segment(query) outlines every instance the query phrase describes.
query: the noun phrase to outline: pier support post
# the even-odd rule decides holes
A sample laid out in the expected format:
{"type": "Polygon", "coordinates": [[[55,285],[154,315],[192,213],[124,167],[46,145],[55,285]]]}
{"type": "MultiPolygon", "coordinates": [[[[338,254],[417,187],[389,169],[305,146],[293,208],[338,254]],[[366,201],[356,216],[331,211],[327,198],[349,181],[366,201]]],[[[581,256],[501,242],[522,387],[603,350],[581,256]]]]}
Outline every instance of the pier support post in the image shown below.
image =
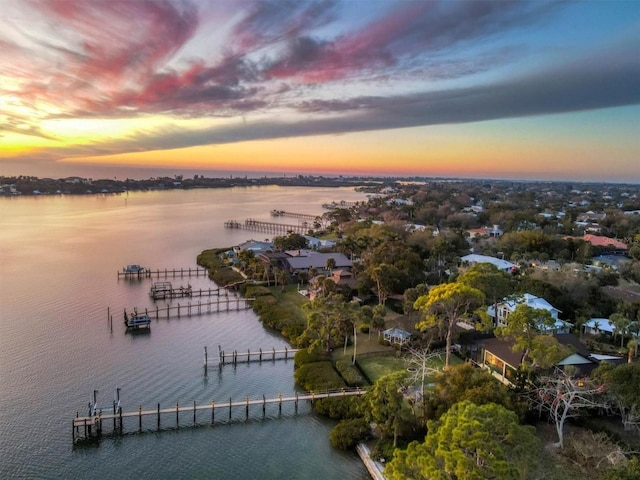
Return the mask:
{"type": "Polygon", "coordinates": [[[176,427],[180,426],[179,425],[179,404],[180,403],[176,402],[176,427]]]}
{"type": "Polygon", "coordinates": [[[247,421],[249,414],[249,398],[247,395],[245,398],[246,405],[245,408],[245,418],[247,421]]]}
{"type": "Polygon", "coordinates": [[[196,425],[196,402],[194,399],[193,406],[193,424],[196,425]]]}
{"type": "Polygon", "coordinates": [[[212,398],[211,404],[211,408],[212,412],[211,417],[211,424],[213,425],[215,421],[215,402],[212,398]]]}
{"type": "Polygon", "coordinates": [[[138,413],[139,419],[139,431],[142,431],[142,407],[143,406],[139,405],[138,413]]]}
{"type": "Polygon", "coordinates": [[[230,396],[229,401],[229,420],[231,420],[232,416],[232,400],[230,396]]]}
{"type": "Polygon", "coordinates": [[[265,416],[266,412],[266,398],[264,394],[263,395],[263,400],[262,409],[263,417],[265,416]]]}
{"type": "Polygon", "coordinates": [[[282,394],[280,393],[278,394],[279,404],[279,414],[281,414],[282,408],[282,394]]]}
{"type": "Polygon", "coordinates": [[[160,413],[160,403],[158,403],[157,406],[157,428],[159,431],[161,426],[160,413]]]}

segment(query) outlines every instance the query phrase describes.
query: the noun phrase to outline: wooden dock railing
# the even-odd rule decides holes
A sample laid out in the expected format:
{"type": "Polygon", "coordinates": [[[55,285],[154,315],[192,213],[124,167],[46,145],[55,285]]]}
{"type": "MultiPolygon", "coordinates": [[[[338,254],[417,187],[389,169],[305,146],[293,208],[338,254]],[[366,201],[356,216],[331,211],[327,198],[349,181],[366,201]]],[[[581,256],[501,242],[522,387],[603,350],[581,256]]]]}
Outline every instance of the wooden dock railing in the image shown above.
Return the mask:
{"type": "Polygon", "coordinates": [[[122,277],[127,278],[178,278],[207,276],[208,272],[207,268],[197,267],[188,267],[190,268],[156,269],[149,269],[145,268],[141,270],[133,272],[123,271],[118,271],[117,275],[118,279],[122,277]]]}
{"type": "Polygon", "coordinates": [[[262,350],[262,348],[256,351],[246,350],[248,351],[241,351],[235,350],[231,353],[227,353],[218,346],[218,351],[217,360],[210,362],[208,358],[208,354],[207,345],[204,348],[204,364],[205,368],[211,365],[221,367],[225,365],[236,365],[239,363],[244,363],[283,360],[290,360],[300,350],[286,347],[282,349],[276,350],[275,348],[262,350]]]}
{"type": "Polygon", "coordinates": [[[195,401],[191,404],[180,406],[178,402],[170,408],[162,408],[158,402],[156,409],[144,410],[140,405],[137,410],[125,412],[119,404],[113,407],[113,413],[104,413],[102,409],[93,409],[95,414],[87,416],[80,416],[78,412],[72,422],[72,437],[74,442],[99,438],[104,434],[104,427],[110,423],[114,424],[112,434],[124,434],[124,419],[131,418],[137,418],[138,432],[143,431],[142,422],[143,417],[156,417],[156,430],[161,430],[161,420],[163,415],[175,415],[175,427],[180,427],[180,414],[192,414],[192,426],[198,425],[197,413],[210,411],[211,415],[206,421],[214,425],[216,410],[228,409],[228,418],[232,419],[232,409],[237,408],[245,408],[245,419],[249,418],[250,406],[260,406],[264,417],[266,413],[266,406],[272,404],[277,404],[279,413],[282,412],[283,403],[293,403],[297,414],[299,401],[313,401],[328,398],[365,395],[367,391],[360,388],[353,388],[349,389],[330,390],[323,392],[306,392],[285,396],[279,394],[275,397],[267,398],[264,394],[261,398],[251,399],[247,395],[244,400],[234,401],[230,398],[226,401],[216,401],[212,399],[210,403],[197,405],[195,401]]]}

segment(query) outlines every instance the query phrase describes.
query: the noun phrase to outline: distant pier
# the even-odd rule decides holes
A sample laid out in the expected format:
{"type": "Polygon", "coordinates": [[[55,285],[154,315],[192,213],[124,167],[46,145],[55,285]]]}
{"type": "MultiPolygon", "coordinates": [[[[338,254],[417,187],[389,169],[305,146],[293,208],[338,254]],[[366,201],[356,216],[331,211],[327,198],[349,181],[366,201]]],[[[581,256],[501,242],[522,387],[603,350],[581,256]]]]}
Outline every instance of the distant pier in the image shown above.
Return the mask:
{"type": "Polygon", "coordinates": [[[330,203],[328,203],[322,204],[322,207],[326,209],[347,208],[353,207],[358,205],[360,203],[358,202],[350,202],[342,200],[338,202],[334,201],[330,203]]]}
{"type": "MultiPolygon", "coordinates": [[[[144,410],[140,404],[137,410],[125,412],[120,405],[119,396],[110,409],[111,413],[104,412],[96,406],[94,390],[94,402],[89,405],[89,415],[81,417],[78,411],[72,421],[72,434],[73,442],[89,441],[98,439],[105,433],[105,429],[111,422],[112,426],[111,435],[121,435],[125,433],[125,419],[137,419],[135,431],[143,432],[143,417],[156,417],[156,430],[161,431],[162,419],[171,416],[175,418],[165,428],[180,427],[180,414],[187,414],[191,416],[193,427],[203,423],[202,418],[198,424],[197,412],[211,412],[206,422],[212,426],[215,422],[215,415],[217,410],[228,410],[228,419],[232,420],[232,409],[240,408],[245,410],[245,421],[249,418],[250,407],[261,407],[263,418],[266,414],[267,405],[274,404],[278,405],[278,411],[282,414],[282,405],[288,403],[294,403],[296,414],[300,400],[313,402],[318,399],[348,396],[360,396],[368,392],[359,388],[332,390],[319,393],[312,392],[296,393],[290,397],[279,394],[275,397],[267,398],[264,394],[261,398],[251,399],[247,396],[242,400],[234,401],[230,398],[226,401],[213,401],[198,406],[195,401],[191,404],[180,406],[177,401],[174,407],[162,408],[158,402],[156,409],[144,410]]],[[[127,425],[130,430],[132,425],[127,425]]]]}
{"type": "Polygon", "coordinates": [[[297,218],[310,221],[314,221],[321,222],[322,218],[321,216],[300,213],[290,212],[282,210],[271,210],[271,216],[278,217],[282,216],[285,217],[297,218]]]}
{"type": "Polygon", "coordinates": [[[195,267],[188,267],[190,268],[156,269],[149,269],[145,268],[134,272],[123,269],[123,271],[118,271],[117,274],[118,278],[124,277],[125,278],[178,278],[207,276],[208,272],[207,268],[195,267]]]}
{"type": "Polygon", "coordinates": [[[251,230],[283,235],[291,233],[305,234],[313,229],[313,224],[309,225],[306,221],[301,224],[294,225],[292,224],[284,224],[272,222],[266,222],[253,219],[246,219],[243,223],[233,220],[226,221],[223,225],[227,228],[251,230]]]}

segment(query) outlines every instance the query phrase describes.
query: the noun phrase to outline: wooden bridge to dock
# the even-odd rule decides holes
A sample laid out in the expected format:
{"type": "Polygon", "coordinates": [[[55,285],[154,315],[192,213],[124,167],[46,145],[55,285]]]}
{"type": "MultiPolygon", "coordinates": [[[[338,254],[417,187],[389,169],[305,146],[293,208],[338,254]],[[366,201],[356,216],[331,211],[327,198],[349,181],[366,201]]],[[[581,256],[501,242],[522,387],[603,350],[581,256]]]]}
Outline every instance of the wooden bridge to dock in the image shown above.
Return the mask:
{"type": "Polygon", "coordinates": [[[209,361],[207,348],[205,345],[204,350],[204,363],[205,371],[208,366],[217,366],[220,368],[226,365],[236,365],[240,363],[261,362],[265,361],[288,360],[293,359],[293,355],[300,350],[296,349],[286,348],[277,350],[273,348],[270,350],[261,348],[257,351],[251,351],[249,348],[246,352],[235,350],[231,353],[227,353],[218,346],[218,352],[217,359],[212,362],[209,361]]]}
{"type": "Polygon", "coordinates": [[[150,269],[144,268],[138,271],[133,272],[124,270],[116,272],[118,279],[123,278],[182,278],[207,276],[209,271],[205,268],[197,267],[188,267],[190,268],[156,269],[150,269]]]}
{"type": "Polygon", "coordinates": [[[318,399],[352,396],[361,396],[368,391],[358,388],[351,389],[331,390],[319,393],[311,392],[296,393],[287,397],[279,393],[276,397],[268,398],[264,395],[260,398],[252,399],[246,396],[244,400],[234,401],[230,398],[226,401],[218,402],[214,400],[206,404],[197,405],[195,401],[191,404],[180,406],[178,402],[170,408],[162,408],[158,402],[156,409],[144,410],[141,405],[134,411],[125,412],[119,404],[114,402],[112,413],[106,413],[101,409],[94,408],[89,416],[80,416],[78,412],[72,422],[72,437],[74,442],[100,438],[104,433],[104,427],[112,423],[112,435],[121,435],[125,433],[125,419],[137,418],[137,432],[143,432],[143,417],[156,417],[156,429],[161,431],[161,419],[168,415],[175,416],[175,427],[180,427],[180,415],[188,414],[192,416],[192,426],[202,425],[202,419],[198,422],[197,412],[211,412],[206,422],[214,425],[216,410],[228,410],[228,419],[232,420],[232,412],[234,408],[244,408],[246,421],[249,417],[250,407],[261,407],[263,418],[266,414],[267,405],[278,404],[278,412],[282,414],[282,405],[288,403],[294,403],[296,414],[300,400],[313,402],[318,399]]]}
{"type": "Polygon", "coordinates": [[[223,225],[227,228],[243,229],[270,233],[275,234],[282,234],[282,235],[291,233],[306,234],[313,229],[313,224],[307,224],[306,221],[301,224],[285,224],[270,222],[266,222],[253,219],[246,219],[243,223],[233,220],[226,221],[223,225]]]}

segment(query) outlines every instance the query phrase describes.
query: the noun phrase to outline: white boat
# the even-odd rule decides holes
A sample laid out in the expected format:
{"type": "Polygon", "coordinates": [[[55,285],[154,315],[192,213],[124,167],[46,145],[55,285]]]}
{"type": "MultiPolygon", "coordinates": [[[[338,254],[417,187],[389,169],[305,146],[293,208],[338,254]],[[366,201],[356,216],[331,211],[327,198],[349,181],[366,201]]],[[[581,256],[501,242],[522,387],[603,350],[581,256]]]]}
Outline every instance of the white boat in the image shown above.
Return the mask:
{"type": "Polygon", "coordinates": [[[127,328],[150,328],[151,318],[146,314],[140,314],[135,311],[132,314],[128,315],[124,312],[124,322],[127,328]]]}

